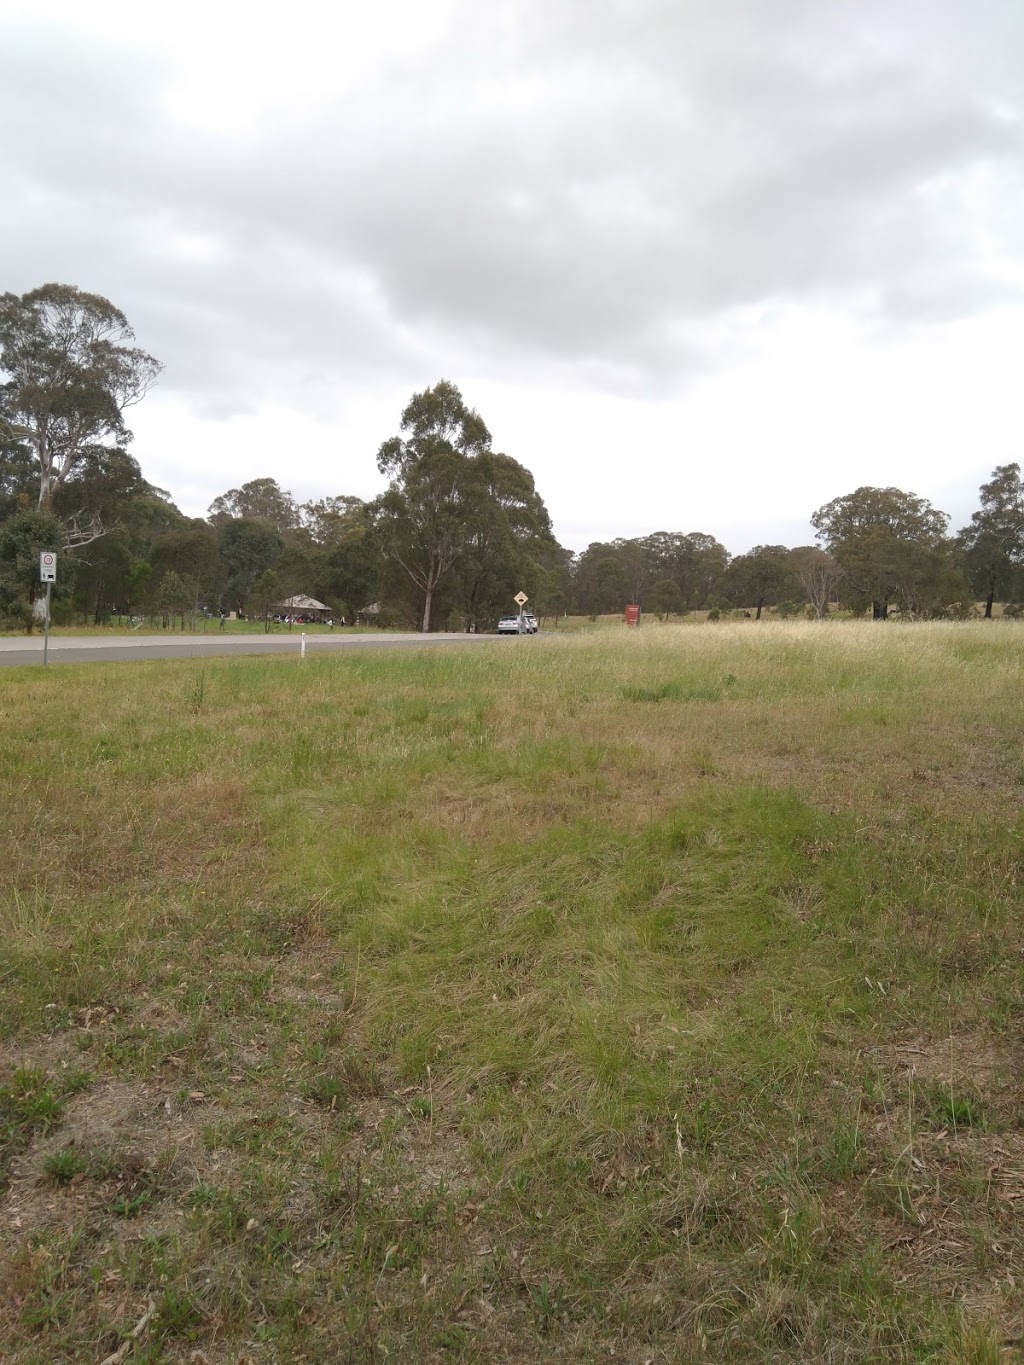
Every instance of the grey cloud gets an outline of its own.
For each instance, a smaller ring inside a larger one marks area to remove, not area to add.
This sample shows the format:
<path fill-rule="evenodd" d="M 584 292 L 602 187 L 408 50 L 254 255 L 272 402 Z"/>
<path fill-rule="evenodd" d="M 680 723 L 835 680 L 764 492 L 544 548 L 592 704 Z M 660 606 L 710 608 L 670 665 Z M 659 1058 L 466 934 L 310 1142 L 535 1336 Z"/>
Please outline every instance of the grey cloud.
<path fill-rule="evenodd" d="M 1023 106 L 1020 78 L 968 35 L 969 62 L 952 61 L 959 36 L 987 12 L 996 33 L 1014 21 L 994 2 L 957 21 L 955 4 L 920 10 L 920 29 L 900 30 L 883 4 L 652 0 L 467 7 L 456 39 L 416 66 L 399 67 L 339 98 L 315 123 L 263 133 L 259 139 L 203 136 L 170 123 L 159 102 L 170 71 L 158 57 L 21 34 L 17 78 L 0 90 L 0 117 L 23 132 L 6 143 L 5 185 L 17 187 L 0 210 L 11 288 L 59 275 L 108 293 L 129 312 L 143 341 L 169 363 L 165 383 L 191 393 L 207 412 L 247 411 L 270 393 L 330 403 L 331 377 L 384 371 L 421 378 L 436 348 L 483 358 L 493 370 L 544 373 L 552 366 L 625 389 L 668 389 L 719 357 L 694 339 L 703 325 L 761 301 L 840 301 L 885 326 L 964 315 L 1004 294 L 979 253 L 965 176 L 983 166 L 1005 191 L 994 231 L 1011 251 L 1022 227 L 1021 127 L 1005 114 Z M 175 254 L 180 234 L 206 234 L 217 247 L 208 261 Z"/>

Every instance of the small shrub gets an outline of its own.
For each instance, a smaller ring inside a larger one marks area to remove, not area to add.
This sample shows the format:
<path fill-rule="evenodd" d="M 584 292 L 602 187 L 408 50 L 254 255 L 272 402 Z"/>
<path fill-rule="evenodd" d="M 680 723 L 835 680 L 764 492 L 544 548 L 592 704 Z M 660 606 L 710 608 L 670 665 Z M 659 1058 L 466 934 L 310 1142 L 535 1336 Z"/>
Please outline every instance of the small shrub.
<path fill-rule="evenodd" d="M 971 601 L 959 601 L 948 604 L 944 607 L 937 609 L 934 616 L 938 619 L 946 619 L 960 621 L 976 619 L 980 614 L 975 603 Z"/>

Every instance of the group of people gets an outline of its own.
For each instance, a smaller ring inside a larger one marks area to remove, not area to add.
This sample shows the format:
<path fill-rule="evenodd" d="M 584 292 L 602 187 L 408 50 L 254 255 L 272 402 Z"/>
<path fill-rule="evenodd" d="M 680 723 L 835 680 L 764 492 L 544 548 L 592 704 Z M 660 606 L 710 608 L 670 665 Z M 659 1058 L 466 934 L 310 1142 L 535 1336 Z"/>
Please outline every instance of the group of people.
<path fill-rule="evenodd" d="M 324 621 L 318 621 L 314 618 L 303 615 L 276 615 L 272 618 L 275 623 L 291 625 L 298 624 L 324 624 L 332 631 L 335 624 L 333 616 Z M 224 631 L 228 617 L 222 609 L 220 615 L 220 630 Z M 242 620 L 247 619 L 243 613 L 238 613 L 235 619 Z M 343 626 L 347 623 L 343 618 L 337 623 Z"/>

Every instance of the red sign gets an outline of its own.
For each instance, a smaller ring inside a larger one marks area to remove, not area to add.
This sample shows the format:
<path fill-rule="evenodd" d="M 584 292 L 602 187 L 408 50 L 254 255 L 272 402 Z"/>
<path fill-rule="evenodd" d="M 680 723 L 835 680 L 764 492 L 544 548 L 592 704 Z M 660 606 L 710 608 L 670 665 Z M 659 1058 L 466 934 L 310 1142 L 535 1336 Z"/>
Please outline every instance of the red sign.
<path fill-rule="evenodd" d="M 625 622 L 629 628 L 634 628 L 638 625 L 640 616 L 640 608 L 638 604 L 632 603 L 625 606 Z"/>

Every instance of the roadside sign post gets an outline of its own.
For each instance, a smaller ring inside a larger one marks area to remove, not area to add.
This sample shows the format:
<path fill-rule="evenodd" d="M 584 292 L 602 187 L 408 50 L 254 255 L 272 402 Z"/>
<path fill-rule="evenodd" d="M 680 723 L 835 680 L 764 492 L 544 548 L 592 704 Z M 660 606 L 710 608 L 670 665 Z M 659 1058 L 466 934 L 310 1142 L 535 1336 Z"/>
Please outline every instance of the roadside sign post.
<path fill-rule="evenodd" d="M 48 666 L 48 639 L 50 625 L 52 585 L 56 580 L 56 552 L 42 551 L 40 555 L 40 581 L 46 585 L 45 615 L 44 628 L 44 646 L 43 667 Z"/>
<path fill-rule="evenodd" d="M 528 596 L 520 590 L 513 599 L 519 607 L 518 620 L 518 632 L 521 636 L 524 632 L 523 608 L 529 600 Z"/>

